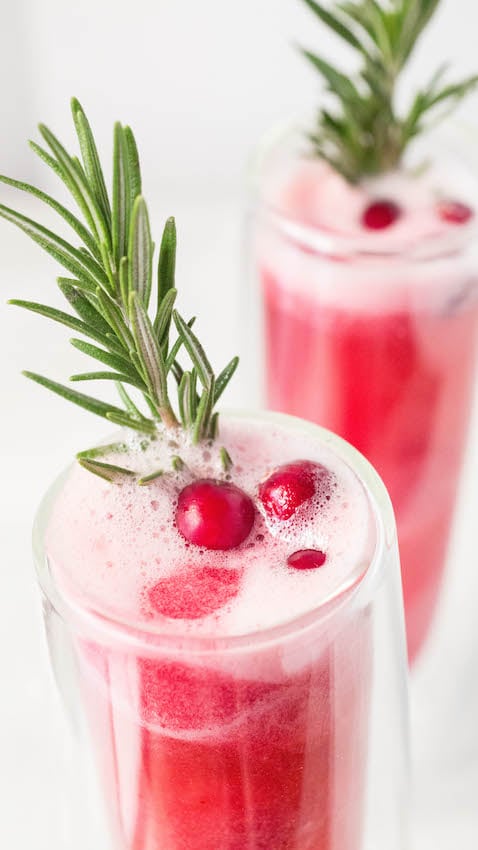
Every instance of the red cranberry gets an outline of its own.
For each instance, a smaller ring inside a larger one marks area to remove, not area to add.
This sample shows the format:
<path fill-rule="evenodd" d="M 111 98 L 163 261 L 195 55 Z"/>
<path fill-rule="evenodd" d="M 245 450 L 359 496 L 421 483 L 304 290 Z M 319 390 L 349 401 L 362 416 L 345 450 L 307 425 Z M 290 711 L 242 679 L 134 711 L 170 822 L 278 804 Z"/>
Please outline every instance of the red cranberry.
<path fill-rule="evenodd" d="M 321 489 L 326 498 L 330 492 L 330 474 L 326 468 L 310 461 L 297 461 L 282 466 L 275 470 L 259 487 L 259 498 L 268 516 L 284 520 L 290 519 L 299 507 L 313 497 Z"/>
<path fill-rule="evenodd" d="M 206 567 L 183 570 L 159 581 L 149 592 L 149 600 L 155 611 L 163 616 L 175 619 L 197 619 L 213 613 L 225 605 L 238 594 L 240 582 L 240 572 L 234 569 Z"/>
<path fill-rule="evenodd" d="M 300 570 L 309 570 L 322 567 L 326 560 L 326 554 L 320 550 L 307 549 L 305 550 L 299 550 L 288 557 L 287 562 L 289 567 Z"/>
<path fill-rule="evenodd" d="M 474 215 L 474 211 L 470 207 L 465 204 L 460 202 L 447 200 L 439 203 L 437 208 L 439 217 L 444 221 L 454 224 L 465 224 L 469 222 Z"/>
<path fill-rule="evenodd" d="M 401 217 L 401 210 L 399 206 L 392 201 L 386 200 L 378 200 L 373 202 L 367 207 L 362 216 L 362 223 L 364 227 L 370 230 L 380 230 L 385 229 L 393 225 Z"/>
<path fill-rule="evenodd" d="M 199 479 L 183 489 L 179 496 L 176 514 L 176 521 L 179 531 L 185 539 L 194 544 L 212 550 L 229 550 L 238 547 L 250 534 L 255 518 L 255 507 L 249 496 L 233 484 L 209 479 Z"/>

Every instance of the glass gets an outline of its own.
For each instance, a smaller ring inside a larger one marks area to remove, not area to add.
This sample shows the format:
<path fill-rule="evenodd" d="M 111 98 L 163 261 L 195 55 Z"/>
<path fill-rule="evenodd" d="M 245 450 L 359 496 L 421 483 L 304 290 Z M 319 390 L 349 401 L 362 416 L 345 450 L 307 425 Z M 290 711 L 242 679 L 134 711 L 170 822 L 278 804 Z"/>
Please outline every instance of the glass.
<path fill-rule="evenodd" d="M 290 131 L 279 134 L 261 153 L 256 164 L 254 204 L 249 222 L 254 278 L 261 294 L 267 407 L 312 420 L 342 436 L 366 456 L 384 480 L 394 505 L 398 529 L 409 656 L 414 661 L 428 634 L 439 598 L 467 438 L 474 390 L 478 320 L 478 214 L 468 222 L 456 221 L 438 226 L 414 197 L 401 199 L 410 204 L 409 221 L 380 234 L 349 225 L 363 202 L 357 190 L 334 186 L 328 211 L 320 207 L 320 165 L 302 156 L 305 135 Z M 472 171 L 456 154 L 456 139 L 448 138 L 430 171 L 430 202 L 437 205 L 446 198 L 464 201 L 478 212 L 478 187 Z M 368 198 L 397 190 L 397 176 L 370 185 Z M 323 218 L 323 227 L 316 224 L 317 214 Z"/>
<path fill-rule="evenodd" d="M 373 555 L 346 587 L 337 588 L 319 608 L 280 626 L 234 637 L 204 638 L 162 634 L 156 629 L 108 619 L 99 611 L 82 609 L 62 594 L 53 576 L 42 545 L 52 503 L 61 481 L 56 483 L 39 510 L 34 533 L 34 548 L 54 673 L 73 725 L 74 741 L 72 764 L 76 839 L 81 850 L 212 850 L 404 850 L 408 845 L 408 736 L 405 638 L 396 534 L 392 509 L 385 487 L 366 460 L 340 439 L 314 425 L 274 414 L 259 414 L 265 429 L 275 422 L 286 424 L 291 432 L 313 435 L 351 468 L 367 494 L 375 534 Z"/>

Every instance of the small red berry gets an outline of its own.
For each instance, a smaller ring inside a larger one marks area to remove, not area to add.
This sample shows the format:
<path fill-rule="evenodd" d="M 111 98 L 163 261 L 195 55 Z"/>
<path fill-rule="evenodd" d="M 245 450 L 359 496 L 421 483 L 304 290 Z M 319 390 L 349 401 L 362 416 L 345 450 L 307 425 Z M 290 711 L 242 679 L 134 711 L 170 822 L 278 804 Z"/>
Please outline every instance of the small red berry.
<path fill-rule="evenodd" d="M 184 538 L 195 545 L 208 549 L 226 551 L 237 547 L 246 540 L 252 529 L 255 517 L 255 507 L 249 496 L 232 483 L 222 482 L 210 479 L 200 479 L 186 486 L 180 494 L 176 511 L 176 522 L 179 531 Z"/>
<path fill-rule="evenodd" d="M 149 590 L 149 600 L 154 610 L 163 616 L 174 619 L 197 619 L 213 613 L 225 605 L 238 594 L 240 583 L 240 571 L 233 569 L 206 567 L 186 569 L 160 580 L 156 585 Z"/>
<path fill-rule="evenodd" d="M 307 461 L 297 461 L 282 466 L 275 470 L 259 487 L 259 498 L 268 516 L 283 520 L 290 519 L 300 506 L 312 498 L 320 490 L 326 498 L 330 491 L 330 473 L 322 465 Z"/>
<path fill-rule="evenodd" d="M 326 560 L 326 554 L 320 550 L 307 549 L 305 550 L 299 550 L 288 557 L 287 562 L 289 567 L 300 570 L 309 570 L 322 567 Z"/>
<path fill-rule="evenodd" d="M 444 221 L 454 224 L 466 224 L 473 218 L 474 212 L 470 207 L 463 203 L 455 201 L 446 200 L 439 203 L 437 209 L 439 217 Z"/>
<path fill-rule="evenodd" d="M 385 229 L 393 225 L 401 217 L 401 210 L 399 206 L 392 201 L 386 200 L 378 200 L 371 203 L 364 211 L 362 217 L 362 223 L 364 227 L 370 230 L 380 230 Z"/>

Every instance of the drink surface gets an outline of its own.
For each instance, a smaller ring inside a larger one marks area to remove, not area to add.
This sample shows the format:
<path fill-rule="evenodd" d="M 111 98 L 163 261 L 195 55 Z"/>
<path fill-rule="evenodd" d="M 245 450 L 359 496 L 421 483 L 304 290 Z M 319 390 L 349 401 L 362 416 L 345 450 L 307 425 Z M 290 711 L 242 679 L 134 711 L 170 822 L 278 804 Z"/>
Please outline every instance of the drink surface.
<path fill-rule="evenodd" d="M 478 185 L 465 170 L 454 168 L 452 175 L 443 169 L 431 169 L 418 176 L 411 173 L 396 173 L 352 186 L 322 162 L 303 162 L 299 160 L 280 169 L 281 163 L 272 165 L 265 175 L 261 201 L 274 226 L 259 226 L 257 251 L 267 270 L 274 277 L 283 297 L 302 298 L 309 303 L 315 296 L 320 302 L 369 314 L 398 309 L 423 309 L 442 312 L 455 305 L 456 299 L 476 298 L 472 282 L 467 279 L 476 272 L 476 260 L 467 249 L 473 240 L 476 224 L 474 210 L 478 193 Z M 367 211 L 377 202 L 392 205 L 396 217 L 376 228 L 367 224 Z"/>
<path fill-rule="evenodd" d="M 412 247 L 422 240 L 436 240 L 464 230 L 463 225 L 472 225 L 476 201 L 477 183 L 466 162 L 460 163 L 450 154 L 443 157 L 440 163 L 423 158 L 396 171 L 351 184 L 322 160 L 291 155 L 285 146 L 270 153 L 264 164 L 259 193 L 260 198 L 271 210 L 295 223 L 342 239 L 359 240 L 364 249 L 374 253 L 395 248 L 403 252 L 404 244 Z M 394 206 L 394 215 L 378 220 L 366 215 L 370 204 L 378 200 L 391 202 Z"/>
<path fill-rule="evenodd" d="M 121 485 L 110 484 L 76 466 L 72 470 L 56 502 L 47 533 L 47 549 L 52 568 L 65 591 L 79 603 L 107 615 L 167 632 L 222 636 L 244 634 L 284 623 L 330 600 L 360 580 L 372 558 L 374 545 L 373 518 L 367 495 L 353 472 L 313 435 L 268 422 L 259 424 L 245 419 L 223 419 L 219 445 L 194 447 L 186 436 L 162 431 L 144 450 L 133 443 L 129 456 L 119 454 L 116 461 L 143 474 L 162 468 L 166 472 L 147 486 L 139 486 L 135 480 L 126 480 Z M 229 551 L 214 551 L 188 543 L 177 529 L 175 512 L 181 491 L 197 479 L 231 480 L 254 501 L 255 513 L 253 528 L 243 543 Z M 325 479 L 318 482 L 314 496 L 284 520 L 267 514 L 258 496 L 261 483 L 279 466 L 305 458 L 325 470 Z M 325 563 L 317 569 L 295 569 L 287 564 L 288 557 L 301 550 L 319 550 L 325 554 Z M 234 463 L 227 475 L 221 465 L 218 446 L 226 448 Z M 185 466 L 179 471 L 172 471 L 171 456 L 180 456 Z"/>

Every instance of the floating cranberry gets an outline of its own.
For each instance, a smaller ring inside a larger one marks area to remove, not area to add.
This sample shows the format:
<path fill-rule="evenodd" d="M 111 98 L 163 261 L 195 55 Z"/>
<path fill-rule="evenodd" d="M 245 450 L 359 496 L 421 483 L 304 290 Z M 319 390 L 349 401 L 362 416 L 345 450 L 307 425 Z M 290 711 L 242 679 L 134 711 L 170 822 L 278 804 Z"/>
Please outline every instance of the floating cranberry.
<path fill-rule="evenodd" d="M 237 595 L 240 584 L 240 571 L 233 569 L 206 567 L 193 567 L 181 571 L 159 581 L 149 592 L 149 600 L 154 610 L 163 616 L 175 619 L 197 619 L 213 613 L 224 606 Z"/>
<path fill-rule="evenodd" d="M 373 202 L 367 207 L 362 216 L 362 223 L 364 227 L 370 230 L 379 230 L 386 229 L 393 225 L 401 216 L 401 210 L 399 206 L 392 201 L 386 200 L 378 200 Z"/>
<path fill-rule="evenodd" d="M 255 507 L 249 496 L 232 483 L 222 482 L 210 479 L 200 479 L 188 485 L 180 492 L 176 514 L 176 522 L 179 531 L 184 538 L 195 545 L 211 550 L 220 550 L 224 551 L 236 548 L 248 537 L 253 527 L 255 516 Z"/>
<path fill-rule="evenodd" d="M 464 203 L 455 201 L 446 200 L 439 203 L 437 209 L 439 217 L 445 222 L 453 224 L 465 224 L 469 222 L 474 215 L 474 211 Z"/>
<path fill-rule="evenodd" d="M 287 562 L 289 567 L 300 570 L 307 570 L 316 569 L 322 566 L 326 560 L 326 554 L 320 550 L 307 549 L 305 550 L 299 550 L 288 557 Z"/>
<path fill-rule="evenodd" d="M 302 460 L 281 466 L 266 479 L 259 487 L 259 498 L 268 516 L 283 520 L 290 519 L 299 507 L 313 497 L 319 491 L 327 498 L 330 494 L 330 474 L 326 468 L 319 464 Z"/>

